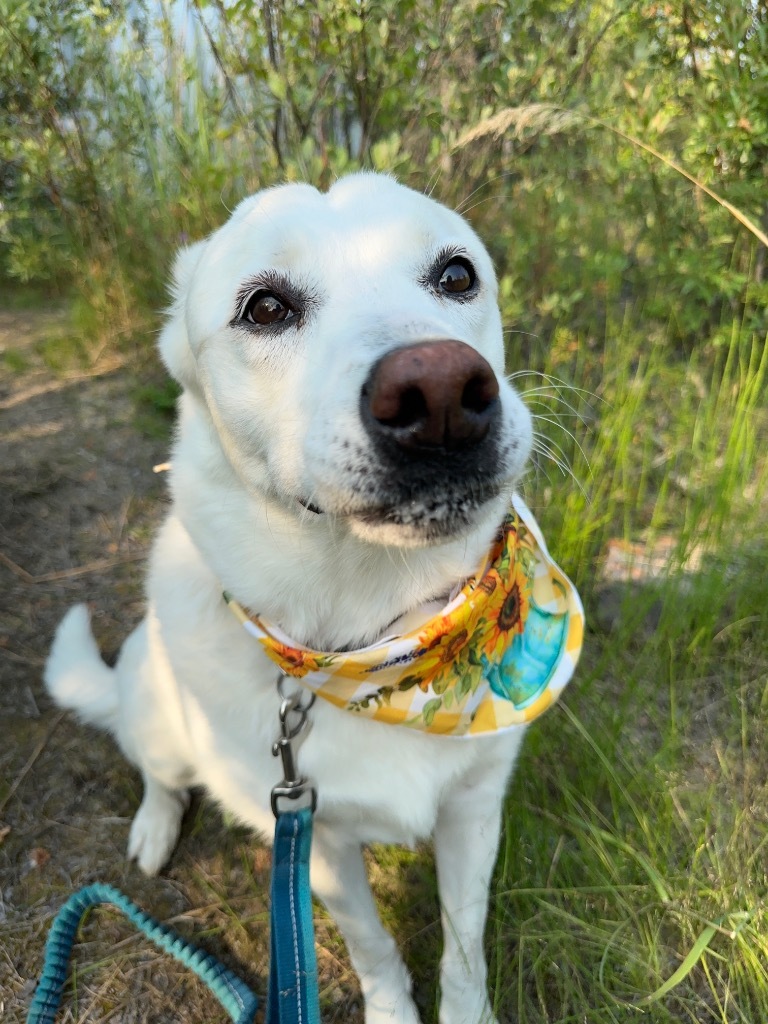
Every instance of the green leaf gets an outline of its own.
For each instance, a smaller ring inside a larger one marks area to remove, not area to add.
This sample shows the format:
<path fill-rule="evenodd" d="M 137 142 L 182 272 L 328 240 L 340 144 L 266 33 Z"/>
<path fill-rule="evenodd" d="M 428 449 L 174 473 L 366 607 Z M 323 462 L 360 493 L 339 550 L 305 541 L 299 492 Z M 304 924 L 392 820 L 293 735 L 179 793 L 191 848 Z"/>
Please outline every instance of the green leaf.
<path fill-rule="evenodd" d="M 428 701 L 427 701 L 422 710 L 422 718 L 426 726 L 431 726 L 434 720 L 435 715 L 442 706 L 442 698 L 434 698 Z"/>

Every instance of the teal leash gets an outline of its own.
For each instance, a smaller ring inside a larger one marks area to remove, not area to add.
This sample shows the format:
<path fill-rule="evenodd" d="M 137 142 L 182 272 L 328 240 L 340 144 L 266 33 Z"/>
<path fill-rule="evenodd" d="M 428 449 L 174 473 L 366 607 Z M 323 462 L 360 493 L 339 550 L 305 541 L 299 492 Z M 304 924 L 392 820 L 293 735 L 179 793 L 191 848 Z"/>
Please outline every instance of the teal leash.
<path fill-rule="evenodd" d="M 281 733 L 272 748 L 273 756 L 281 756 L 284 780 L 272 789 L 271 804 L 276 820 L 272 868 L 270 946 L 270 970 L 267 999 L 266 1024 L 320 1024 L 318 982 L 311 900 L 309 869 L 313 814 L 317 804 L 316 790 L 297 769 L 296 754 L 310 727 L 308 712 L 316 698 L 312 693 L 303 704 L 301 690 L 286 694 L 284 686 L 285 676 L 278 676 L 277 686 L 281 701 L 279 714 Z M 283 803 L 296 806 L 300 800 L 306 805 L 296 810 L 282 810 Z"/>
<path fill-rule="evenodd" d="M 273 857 L 272 882 L 272 908 L 270 938 L 270 972 L 267 997 L 266 1024 L 320 1024 L 318 982 L 309 879 L 309 857 L 311 838 L 312 810 L 307 807 L 297 811 L 283 813 L 277 818 Z"/>
<path fill-rule="evenodd" d="M 271 890 L 270 939 L 270 967 L 265 1024 L 320 1024 L 318 981 L 309 874 L 313 816 L 316 805 L 316 791 L 296 769 L 295 751 L 309 729 L 307 714 L 315 696 L 303 705 L 299 693 L 286 696 L 282 689 L 282 678 L 277 682 L 281 698 L 280 717 L 281 735 L 273 747 L 273 754 L 282 758 L 284 779 L 272 792 L 272 806 L 276 817 Z M 147 938 L 193 972 L 209 987 L 235 1024 L 252 1024 L 259 1004 L 258 996 L 237 976 L 217 960 L 148 915 L 119 890 L 109 885 L 96 883 L 73 894 L 56 914 L 45 948 L 43 970 L 27 1016 L 27 1024 L 53 1024 L 62 999 L 71 954 L 80 922 L 89 909 L 108 902 L 118 908 Z M 284 800 L 298 809 L 281 809 Z M 308 801 L 308 806 L 298 807 L 298 801 Z"/>
<path fill-rule="evenodd" d="M 149 916 L 119 890 L 109 885 L 96 883 L 71 895 L 54 919 L 45 948 L 43 971 L 29 1010 L 26 1024 L 53 1024 L 59 1007 L 68 973 L 68 966 L 77 931 L 82 918 L 90 908 L 107 903 L 114 905 L 146 936 L 157 946 L 194 971 L 212 991 L 236 1024 L 252 1024 L 259 1002 L 258 998 L 245 983 L 214 958 Z"/>

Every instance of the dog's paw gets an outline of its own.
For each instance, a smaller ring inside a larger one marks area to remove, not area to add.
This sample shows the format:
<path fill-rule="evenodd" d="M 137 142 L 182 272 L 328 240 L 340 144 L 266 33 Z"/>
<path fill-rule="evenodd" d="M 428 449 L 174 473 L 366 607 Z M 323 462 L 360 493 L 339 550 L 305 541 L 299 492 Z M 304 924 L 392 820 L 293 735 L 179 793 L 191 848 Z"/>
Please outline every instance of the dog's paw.
<path fill-rule="evenodd" d="M 420 1024 L 420 1019 L 415 1006 L 410 997 L 404 995 L 398 999 L 395 1004 L 388 1003 L 383 1005 L 367 1000 L 365 1007 L 365 1024 Z"/>
<path fill-rule="evenodd" d="M 474 1001 L 468 1000 L 458 1001 L 453 1003 L 443 997 L 440 1008 L 439 1018 L 439 1024 L 499 1024 L 488 1000 L 484 997 Z"/>
<path fill-rule="evenodd" d="M 361 981 L 365 1002 L 365 1024 L 420 1024 L 420 1017 L 410 994 L 411 988 L 411 980 L 405 967 L 397 956 L 392 962 L 388 970 L 382 970 L 375 974 L 367 974 Z M 385 967 L 383 962 L 380 967 Z"/>
<path fill-rule="evenodd" d="M 130 829 L 128 848 L 128 857 L 136 861 L 143 872 L 149 875 L 156 875 L 167 862 L 178 840 L 183 815 L 189 803 L 189 794 L 185 791 L 171 791 L 155 785 L 146 789 L 144 797 Z"/>
<path fill-rule="evenodd" d="M 482 1009 L 473 1008 L 469 1010 L 465 1009 L 458 1010 L 454 1008 L 448 1009 L 443 1004 L 440 1008 L 439 1024 L 499 1024 L 499 1021 L 487 1001 Z"/>

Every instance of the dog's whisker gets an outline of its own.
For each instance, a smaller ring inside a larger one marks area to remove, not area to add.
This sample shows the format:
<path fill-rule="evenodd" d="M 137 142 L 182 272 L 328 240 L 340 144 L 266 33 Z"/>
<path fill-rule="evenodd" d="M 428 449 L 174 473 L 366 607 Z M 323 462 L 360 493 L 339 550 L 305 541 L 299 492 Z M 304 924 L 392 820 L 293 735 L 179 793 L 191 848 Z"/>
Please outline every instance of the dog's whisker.
<path fill-rule="evenodd" d="M 550 404 L 556 404 L 562 406 L 584 426 L 588 426 L 588 419 L 569 400 L 564 397 L 564 392 L 570 392 L 574 394 L 602 401 L 597 395 L 584 389 L 578 388 L 538 371 L 518 371 L 507 378 L 511 384 L 514 380 L 534 376 L 539 377 L 547 382 L 536 387 L 527 388 L 519 393 L 529 407 L 537 406 L 546 407 Z M 558 418 L 566 415 L 558 410 L 554 413 Z"/>
<path fill-rule="evenodd" d="M 531 464 L 534 468 L 535 474 L 543 476 L 550 487 L 554 486 L 551 475 L 547 470 L 547 464 L 552 464 L 556 466 L 563 477 L 572 479 L 585 502 L 590 508 L 592 504 L 592 500 L 580 482 L 572 473 L 568 467 L 561 464 L 557 459 L 552 457 L 551 453 L 538 451 L 538 449 L 533 449 L 531 459 Z M 542 461 L 536 456 L 541 456 L 544 461 Z"/>
<path fill-rule="evenodd" d="M 455 209 L 457 213 L 462 214 L 466 210 L 466 205 L 477 193 L 501 180 L 511 176 L 509 171 L 494 175 L 487 179 L 479 185 L 461 201 Z"/>
<path fill-rule="evenodd" d="M 564 389 L 551 385 L 543 385 L 538 387 L 528 388 L 520 393 L 524 396 L 535 395 L 549 395 L 553 400 L 560 401 L 564 401 L 563 395 Z"/>
<path fill-rule="evenodd" d="M 560 444 L 547 433 L 538 430 L 534 427 L 533 432 L 533 436 L 535 440 L 549 446 L 554 451 L 559 452 L 563 459 L 567 461 L 567 454 Z M 540 417 L 536 417 L 537 420 L 542 418 Z"/>
<path fill-rule="evenodd" d="M 560 470 L 564 477 L 570 477 L 573 481 L 581 494 L 589 504 L 590 499 L 585 489 L 571 468 L 567 460 L 559 458 L 553 449 L 543 440 L 541 434 L 534 440 L 533 447 L 533 451 L 543 456 Z"/>
<path fill-rule="evenodd" d="M 532 332 L 526 331 L 519 329 L 509 327 L 507 328 L 503 328 L 502 334 L 513 334 L 520 335 L 537 339 L 541 337 L 539 334 Z"/>
<path fill-rule="evenodd" d="M 574 385 L 562 379 L 541 371 L 533 370 L 517 370 L 507 375 L 508 382 L 513 383 L 517 380 L 524 377 L 533 376 L 539 377 L 555 390 L 562 390 L 572 392 L 576 394 L 585 395 L 598 402 L 605 403 L 605 400 L 601 396 L 594 392 Z"/>
<path fill-rule="evenodd" d="M 588 421 L 579 413 L 575 410 L 568 411 L 556 410 L 552 410 L 552 404 L 550 400 L 538 399 L 529 399 L 527 395 L 524 400 L 527 407 L 531 410 L 540 409 L 555 413 L 558 421 L 563 420 L 577 420 L 581 425 L 586 426 Z M 538 416 L 542 414 L 534 412 L 533 415 Z"/>
<path fill-rule="evenodd" d="M 528 409 L 539 408 L 545 409 L 558 418 L 574 418 L 587 428 L 589 422 L 579 410 L 560 395 L 539 389 L 533 389 L 520 394 Z M 564 412 L 559 408 L 552 409 L 552 405 L 561 406 L 568 411 Z"/>
<path fill-rule="evenodd" d="M 554 424 L 560 425 L 562 421 L 568 421 L 573 420 L 586 430 L 590 428 L 590 423 L 583 414 L 563 399 L 553 399 L 552 396 L 536 397 L 532 399 L 523 395 L 523 400 L 534 418 L 545 420 L 551 419 Z M 553 408 L 553 402 L 557 402 L 558 407 Z"/>
<path fill-rule="evenodd" d="M 589 459 L 583 447 L 573 432 L 571 431 L 557 418 L 546 416 L 542 414 L 535 414 L 535 421 L 547 422 L 561 430 L 573 441 L 586 465 L 590 476 L 592 475 Z M 550 437 L 548 437 L 549 442 L 554 445 L 565 455 L 564 450 Z M 538 435 L 542 437 L 547 435 Z"/>
<path fill-rule="evenodd" d="M 570 464 L 562 451 L 556 445 L 548 443 L 548 439 L 541 435 L 535 437 L 533 448 L 541 454 L 546 456 L 551 461 L 560 467 L 566 469 L 570 475 L 572 472 Z"/>
<path fill-rule="evenodd" d="M 585 454 L 581 447 L 580 443 L 575 435 L 562 421 L 568 414 L 558 414 L 554 416 L 545 415 L 544 413 L 537 413 L 533 415 L 535 421 L 541 423 L 547 423 L 557 428 L 567 435 L 579 449 L 582 456 L 586 459 Z"/>
<path fill-rule="evenodd" d="M 470 206 L 465 207 L 461 209 L 461 215 L 465 216 L 485 203 L 502 199 L 509 199 L 509 193 L 499 193 L 490 196 L 484 197 L 478 200 Z"/>
<path fill-rule="evenodd" d="M 436 188 L 442 173 L 442 169 L 438 166 L 434 173 L 430 177 L 425 191 L 427 196 L 431 198 Z"/>
<path fill-rule="evenodd" d="M 541 461 L 538 457 L 540 453 L 534 448 L 531 453 L 530 464 L 534 471 L 534 476 L 543 476 L 548 485 L 552 486 L 552 478 L 548 470 L 549 459 L 545 457 Z"/>
<path fill-rule="evenodd" d="M 226 203 L 224 198 L 224 194 L 223 189 L 220 193 L 219 200 L 222 206 L 231 217 L 233 210 L 228 207 Z"/>
<path fill-rule="evenodd" d="M 548 462 L 556 466 L 564 477 L 573 476 L 569 467 L 561 460 L 548 448 L 542 445 L 535 445 L 533 451 L 546 458 Z"/>

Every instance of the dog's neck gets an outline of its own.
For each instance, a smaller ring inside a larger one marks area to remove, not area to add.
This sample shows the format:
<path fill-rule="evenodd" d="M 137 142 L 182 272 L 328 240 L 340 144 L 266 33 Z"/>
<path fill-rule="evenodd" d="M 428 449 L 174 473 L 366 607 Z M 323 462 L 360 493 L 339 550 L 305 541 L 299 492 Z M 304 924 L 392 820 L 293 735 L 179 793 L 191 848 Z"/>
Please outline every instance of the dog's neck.
<path fill-rule="evenodd" d="M 278 625 L 297 642 L 322 650 L 338 650 L 369 644 L 391 629 L 393 623 L 405 614 L 415 614 L 426 603 L 442 597 L 478 569 L 504 514 L 503 499 L 467 537 L 430 547 L 405 549 L 367 543 L 353 536 L 344 524 L 329 515 L 319 516 L 246 488 L 231 464 L 225 459 L 217 437 L 202 415 L 187 405 L 174 451 L 171 481 L 176 511 L 184 510 L 182 522 L 211 571 L 215 586 L 224 586 L 241 604 Z"/>

